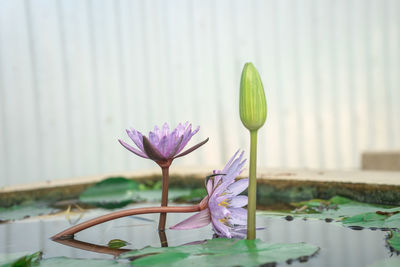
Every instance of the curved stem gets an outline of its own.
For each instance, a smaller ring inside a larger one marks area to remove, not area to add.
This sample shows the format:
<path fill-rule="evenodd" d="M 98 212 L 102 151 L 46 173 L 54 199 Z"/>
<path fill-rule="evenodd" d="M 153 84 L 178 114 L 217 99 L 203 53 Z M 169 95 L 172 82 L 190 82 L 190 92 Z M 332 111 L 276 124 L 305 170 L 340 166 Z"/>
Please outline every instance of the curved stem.
<path fill-rule="evenodd" d="M 111 213 L 92 219 L 69 228 L 51 237 L 52 240 L 61 239 L 59 238 L 65 239 L 73 237 L 74 234 L 83 230 L 102 223 L 112 220 L 128 216 L 143 214 L 152 213 L 178 213 L 195 212 L 200 211 L 205 208 L 201 204 L 193 206 L 173 207 L 153 207 L 139 208 L 126 210 L 118 211 Z"/>
<path fill-rule="evenodd" d="M 169 166 L 165 167 L 162 167 L 162 189 L 161 206 L 164 207 L 168 206 L 168 196 L 169 170 Z M 158 229 L 160 230 L 158 231 L 163 231 L 165 230 L 166 218 L 167 214 L 165 213 L 161 213 L 160 216 Z"/>
<path fill-rule="evenodd" d="M 255 239 L 256 235 L 255 217 L 256 207 L 256 196 L 257 192 L 256 188 L 257 184 L 256 177 L 257 150 L 257 130 L 252 130 L 254 131 L 250 131 L 250 152 L 249 175 L 248 198 L 248 205 L 247 209 L 248 209 L 247 232 L 247 239 Z"/>
<path fill-rule="evenodd" d="M 81 249 L 98 253 L 114 255 L 112 256 L 117 257 L 121 254 L 132 250 L 129 249 L 120 249 L 122 248 L 116 249 L 110 248 L 106 246 L 103 246 L 86 242 L 78 240 L 72 239 L 67 239 L 63 240 L 61 239 L 60 239 L 53 240 L 64 245 Z"/>

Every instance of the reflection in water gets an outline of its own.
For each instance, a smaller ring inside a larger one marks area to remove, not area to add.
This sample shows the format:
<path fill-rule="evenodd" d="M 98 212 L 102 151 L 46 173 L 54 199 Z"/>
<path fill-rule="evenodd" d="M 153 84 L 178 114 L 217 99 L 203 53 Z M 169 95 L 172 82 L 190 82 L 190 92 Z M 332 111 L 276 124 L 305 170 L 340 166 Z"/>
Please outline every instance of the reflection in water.
<path fill-rule="evenodd" d="M 161 247 L 168 247 L 168 243 L 165 231 L 159 231 L 159 235 L 160 239 Z"/>
<path fill-rule="evenodd" d="M 33 218 L 16 222 L 0 224 L 0 253 L 24 252 L 28 251 L 33 252 L 43 250 L 45 258 L 63 256 L 77 258 L 109 259 L 117 254 L 120 250 L 113 250 L 107 247 L 109 240 L 118 238 L 131 243 L 123 249 L 140 249 L 147 246 L 159 247 L 164 239 L 168 238 L 168 246 L 178 246 L 183 244 L 192 243 L 197 240 L 211 239 L 213 235 L 210 225 L 203 228 L 184 231 L 178 231 L 166 230 L 161 236 L 157 229 L 158 214 L 148 214 L 139 220 L 134 217 L 126 217 L 85 230 L 77 234 L 75 242 L 66 246 L 66 242 L 52 242 L 49 237 L 70 225 L 67 219 L 62 215 L 36 219 Z M 318 255 L 309 259 L 306 265 L 294 260 L 290 266 L 311 266 L 316 267 L 325 266 L 364 267 L 380 259 L 399 256 L 392 254 L 386 245 L 385 238 L 387 232 L 366 230 L 357 231 L 342 227 L 339 223 L 310 220 L 306 221 L 295 218 L 288 222 L 284 217 L 270 218 L 257 215 L 257 226 L 266 228 L 257 232 L 257 237 L 265 242 L 278 243 L 290 243 L 305 242 L 321 247 Z M 187 218 L 189 214 L 175 214 L 168 217 L 167 226 L 173 225 Z M 100 210 L 88 210 L 84 216 L 84 220 L 93 218 L 109 211 Z M 130 207 L 136 207 L 151 206 L 153 203 L 131 205 Z M 78 249 L 77 242 L 85 245 L 85 249 Z M 75 213 L 73 219 L 79 216 Z M 288 266 L 283 262 L 282 266 Z M 101 252 L 104 248 L 106 252 Z"/>
<path fill-rule="evenodd" d="M 119 249 L 110 248 L 106 246 L 98 245 L 78 240 L 76 240 L 72 238 L 73 239 L 57 239 L 52 241 L 68 246 L 88 251 L 105 254 L 109 254 L 115 256 L 113 257 L 117 257 L 121 254 L 132 250 L 128 249 L 123 249 L 119 248 Z"/>

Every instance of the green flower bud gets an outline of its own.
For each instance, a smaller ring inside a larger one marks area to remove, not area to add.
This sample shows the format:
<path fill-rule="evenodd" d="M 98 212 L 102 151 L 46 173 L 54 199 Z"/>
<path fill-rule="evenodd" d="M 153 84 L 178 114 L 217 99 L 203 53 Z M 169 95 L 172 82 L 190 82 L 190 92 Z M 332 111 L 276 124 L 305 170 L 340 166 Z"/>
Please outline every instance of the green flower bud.
<path fill-rule="evenodd" d="M 245 63 L 242 73 L 240 87 L 240 101 L 239 105 L 240 109 L 240 116 L 241 120 L 245 127 L 251 131 L 258 130 L 265 123 L 267 115 L 267 107 L 265 95 L 261 79 L 257 70 L 252 63 Z"/>

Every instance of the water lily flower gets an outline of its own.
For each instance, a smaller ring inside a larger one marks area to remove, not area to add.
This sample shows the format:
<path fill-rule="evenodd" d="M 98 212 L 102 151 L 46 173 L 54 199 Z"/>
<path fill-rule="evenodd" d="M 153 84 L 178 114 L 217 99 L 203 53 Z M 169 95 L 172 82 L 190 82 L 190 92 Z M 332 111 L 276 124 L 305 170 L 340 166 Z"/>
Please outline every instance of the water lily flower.
<path fill-rule="evenodd" d="M 243 170 L 243 166 L 246 160 L 243 160 L 243 151 L 237 158 L 238 150 L 222 170 L 215 170 L 213 175 L 206 182 L 206 186 L 208 195 L 202 200 L 202 203 L 207 203 L 208 207 L 185 220 L 169 228 L 171 229 L 180 230 L 199 228 L 212 223 L 212 227 L 217 236 L 229 238 L 236 237 L 244 237 L 247 223 L 247 210 L 243 207 L 247 205 L 248 201 L 247 196 L 240 195 L 248 186 L 248 179 L 235 179 Z"/>
<path fill-rule="evenodd" d="M 156 162 L 161 166 L 170 165 L 173 159 L 186 155 L 198 148 L 207 142 L 208 138 L 202 142 L 182 152 L 181 152 L 187 144 L 193 135 L 194 136 L 199 130 L 199 126 L 194 130 L 192 130 L 192 125 L 187 122 L 184 124 L 179 124 L 174 130 L 170 131 L 169 125 L 165 122 L 161 128 L 155 126 L 153 131 L 150 131 L 147 137 L 135 129 L 127 129 L 126 131 L 128 135 L 138 148 L 135 148 L 127 143 L 119 139 L 119 142 L 127 149 L 133 153 L 141 157 L 150 159 Z"/>
<path fill-rule="evenodd" d="M 128 135 L 138 148 L 135 148 L 127 143 L 119 139 L 119 142 L 127 149 L 133 153 L 141 157 L 150 159 L 156 162 L 162 169 L 162 188 L 161 205 L 165 208 L 168 204 L 168 190 L 169 168 L 173 160 L 176 158 L 186 155 L 195 150 L 204 144 L 209 140 L 208 138 L 201 142 L 182 152 L 181 152 L 187 144 L 193 135 L 195 135 L 199 130 L 199 126 L 194 130 L 192 130 L 192 125 L 187 122 L 184 124 L 180 124 L 171 132 L 168 124 L 164 123 L 160 130 L 156 125 L 153 131 L 150 131 L 147 137 L 135 129 L 127 129 L 126 131 Z M 159 230 L 164 232 L 166 220 L 166 213 L 160 213 Z"/>

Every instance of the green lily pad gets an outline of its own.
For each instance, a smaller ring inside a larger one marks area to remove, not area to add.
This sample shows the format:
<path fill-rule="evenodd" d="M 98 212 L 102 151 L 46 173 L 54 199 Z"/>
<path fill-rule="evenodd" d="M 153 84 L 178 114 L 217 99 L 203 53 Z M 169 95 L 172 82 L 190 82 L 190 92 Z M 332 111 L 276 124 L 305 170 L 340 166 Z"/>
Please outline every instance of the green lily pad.
<path fill-rule="evenodd" d="M 367 228 L 400 228 L 400 213 L 395 214 L 391 216 L 392 212 L 400 211 L 400 207 L 398 208 L 380 210 L 377 212 L 372 212 L 364 213 L 353 216 L 346 218 L 342 221 L 343 225 L 348 226 L 355 226 Z"/>
<path fill-rule="evenodd" d="M 392 247 L 395 251 L 400 252 L 400 232 L 391 231 L 391 233 L 389 239 L 388 238 L 387 242 L 391 248 Z"/>
<path fill-rule="evenodd" d="M 42 252 L 37 252 L 32 254 L 20 253 L 6 254 L 0 255 L 0 267 L 29 267 L 33 265 L 38 263 L 41 259 L 42 255 Z"/>
<path fill-rule="evenodd" d="M 135 194 L 139 188 L 139 184 L 135 181 L 131 180 L 121 177 L 113 177 L 104 180 L 88 188 L 80 195 L 79 200 L 84 203 L 93 205 L 104 208 L 111 209 L 116 208 L 120 208 L 125 206 L 132 202 L 137 196 Z"/>
<path fill-rule="evenodd" d="M 135 193 L 136 199 L 137 201 L 148 202 L 157 202 L 161 201 L 162 190 L 144 190 L 142 191 L 136 191 Z M 190 189 L 180 189 L 170 188 L 168 192 L 168 198 L 169 200 L 173 200 L 182 196 L 187 195 L 190 193 Z"/>
<path fill-rule="evenodd" d="M 116 249 L 129 245 L 130 243 L 126 241 L 119 239 L 113 239 L 108 242 L 108 247 L 111 248 Z"/>
<path fill-rule="evenodd" d="M 175 247 L 165 247 L 161 248 L 147 247 L 141 250 L 131 251 L 123 254 L 119 257 L 133 259 L 132 265 L 137 266 L 165 266 L 166 263 L 169 266 L 188 266 L 192 265 L 201 266 L 218 266 L 223 262 L 223 266 L 256 266 L 267 263 L 282 262 L 292 259 L 297 259 L 301 257 L 308 257 L 314 255 L 320 248 L 306 243 L 284 244 L 276 244 L 264 243 L 260 240 L 243 240 L 218 238 L 216 239 L 208 240 L 199 244 L 187 245 Z"/>
<path fill-rule="evenodd" d="M 324 219 L 341 220 L 345 218 L 355 216 L 360 214 L 369 212 L 374 213 L 378 211 L 387 212 L 393 211 L 391 207 L 370 204 L 358 202 L 344 197 L 336 196 L 328 200 L 312 199 L 312 200 L 295 203 L 292 203 L 293 206 L 297 207 L 297 209 L 291 212 L 274 212 L 264 211 L 258 213 L 268 216 L 285 216 L 289 215 L 294 217 L 307 218 Z"/>
<path fill-rule="evenodd" d="M 17 220 L 41 215 L 50 214 L 55 212 L 59 210 L 52 208 L 47 205 L 47 203 L 37 202 L 27 202 L 22 204 L 13 206 L 8 208 L 0 208 L 0 222 L 4 221 Z"/>
<path fill-rule="evenodd" d="M 207 192 L 205 188 L 199 188 L 197 189 L 192 189 L 189 193 L 189 194 L 182 195 L 175 198 L 172 200 L 175 202 L 195 203 L 199 203 L 207 194 Z"/>
<path fill-rule="evenodd" d="M 159 183 L 155 183 L 151 186 L 141 185 L 135 181 L 120 177 L 111 177 L 113 178 L 108 178 L 88 188 L 80 195 L 79 200 L 80 202 L 108 209 L 121 208 L 133 202 L 149 202 L 160 201 L 162 192 L 159 188 Z M 190 190 L 188 189 L 177 189 L 171 188 L 169 191 L 169 199 L 172 200 L 183 195 L 189 194 Z"/>
<path fill-rule="evenodd" d="M 39 265 L 35 265 L 35 266 L 46 267 L 52 267 L 56 266 L 71 267 L 83 266 L 88 267 L 108 267 L 112 266 L 114 267 L 125 266 L 125 267 L 130 265 L 126 263 L 120 263 L 114 260 L 110 260 L 90 259 L 79 259 L 63 257 L 54 257 L 56 258 L 43 259 L 40 263 Z"/>
<path fill-rule="evenodd" d="M 396 267 L 400 266 L 400 258 L 387 258 L 389 259 L 384 259 L 376 262 L 372 264 L 367 266 L 368 267 Z"/>

